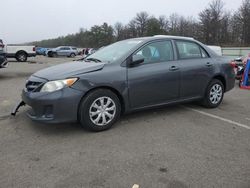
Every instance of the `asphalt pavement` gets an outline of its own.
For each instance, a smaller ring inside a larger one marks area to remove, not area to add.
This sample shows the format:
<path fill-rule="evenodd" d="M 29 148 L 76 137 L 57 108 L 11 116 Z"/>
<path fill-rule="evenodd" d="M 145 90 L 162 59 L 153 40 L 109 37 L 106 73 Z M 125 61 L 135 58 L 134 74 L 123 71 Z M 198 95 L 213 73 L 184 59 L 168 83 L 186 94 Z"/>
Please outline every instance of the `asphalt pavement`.
<path fill-rule="evenodd" d="M 250 187 L 250 90 L 240 90 L 236 84 L 235 89 L 225 94 L 224 101 L 218 109 L 206 109 L 194 103 L 166 107 L 134 113 L 123 116 L 119 122 L 111 129 L 105 132 L 95 133 L 86 131 L 78 124 L 44 124 L 33 122 L 26 116 L 27 107 L 22 107 L 16 117 L 10 117 L 11 108 L 20 100 L 20 95 L 26 79 L 34 72 L 43 68 L 72 60 L 68 58 L 56 58 L 36 57 L 25 63 L 17 62 L 13 60 L 7 69 L 0 69 L 0 187 L 57 187 L 130 188 L 136 184 L 141 188 L 169 188 L 205 187 L 246 188 Z"/>

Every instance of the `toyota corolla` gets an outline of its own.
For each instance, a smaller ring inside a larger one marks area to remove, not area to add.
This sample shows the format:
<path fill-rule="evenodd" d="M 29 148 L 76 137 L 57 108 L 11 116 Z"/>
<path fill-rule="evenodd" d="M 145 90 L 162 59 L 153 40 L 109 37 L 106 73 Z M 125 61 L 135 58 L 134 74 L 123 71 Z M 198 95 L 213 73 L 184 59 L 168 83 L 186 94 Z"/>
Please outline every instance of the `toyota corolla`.
<path fill-rule="evenodd" d="M 27 114 L 33 120 L 37 121 L 54 123 L 67 122 L 78 122 L 84 127 L 94 131 L 102 131 L 111 127 L 119 118 L 121 114 L 138 110 L 176 103 L 191 101 L 200 101 L 205 107 L 212 108 L 219 106 L 223 99 L 224 93 L 234 88 L 235 76 L 233 69 L 228 60 L 217 55 L 205 45 L 191 38 L 170 36 L 155 36 L 150 37 L 130 39 L 114 43 L 102 49 L 82 60 L 59 65 L 44 69 L 35 73 L 28 79 L 25 87 L 22 93 L 22 102 L 13 110 L 14 116 L 20 106 L 26 104 L 32 108 Z"/>

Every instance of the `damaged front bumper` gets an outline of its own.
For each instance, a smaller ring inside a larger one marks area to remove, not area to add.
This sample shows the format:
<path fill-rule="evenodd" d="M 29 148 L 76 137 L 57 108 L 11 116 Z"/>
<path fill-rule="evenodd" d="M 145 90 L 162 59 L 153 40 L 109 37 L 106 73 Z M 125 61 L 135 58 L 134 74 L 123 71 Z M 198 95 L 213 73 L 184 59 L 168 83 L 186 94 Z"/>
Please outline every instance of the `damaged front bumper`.
<path fill-rule="evenodd" d="M 75 122 L 77 121 L 78 107 L 83 95 L 82 91 L 81 91 L 67 87 L 63 89 L 53 92 L 49 93 L 37 92 L 28 92 L 25 90 L 23 90 L 22 95 L 22 101 L 17 104 L 12 111 L 11 115 L 15 116 L 21 106 L 27 105 L 27 106 L 31 107 L 27 112 L 28 117 L 34 121 L 44 122 L 49 123 Z"/>
<path fill-rule="evenodd" d="M 16 105 L 13 109 L 11 113 L 12 116 L 15 116 L 18 111 L 20 107 L 25 106 L 25 102 L 23 101 L 20 102 L 16 104 Z"/>

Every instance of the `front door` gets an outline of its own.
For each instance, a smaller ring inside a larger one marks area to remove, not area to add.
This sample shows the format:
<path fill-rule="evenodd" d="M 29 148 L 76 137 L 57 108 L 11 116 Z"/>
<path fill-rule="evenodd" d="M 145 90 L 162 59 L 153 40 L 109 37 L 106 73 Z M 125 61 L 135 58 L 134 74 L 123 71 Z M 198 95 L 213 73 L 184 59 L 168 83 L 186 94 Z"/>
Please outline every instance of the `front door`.
<path fill-rule="evenodd" d="M 133 67 L 128 67 L 128 82 L 129 92 L 130 108 L 135 109 L 140 108 L 148 106 L 155 105 L 177 100 L 179 97 L 180 71 L 179 66 L 177 61 L 175 61 L 172 43 L 169 39 L 165 41 L 159 41 L 150 43 L 146 45 L 136 52 L 134 55 L 142 55 L 145 59 L 143 63 Z"/>

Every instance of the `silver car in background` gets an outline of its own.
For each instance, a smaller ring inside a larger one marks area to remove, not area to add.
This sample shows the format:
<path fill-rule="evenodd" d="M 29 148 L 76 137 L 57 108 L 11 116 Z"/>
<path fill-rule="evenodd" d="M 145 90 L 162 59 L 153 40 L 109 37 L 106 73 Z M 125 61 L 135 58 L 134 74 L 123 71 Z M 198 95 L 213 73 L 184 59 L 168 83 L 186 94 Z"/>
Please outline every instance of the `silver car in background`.
<path fill-rule="evenodd" d="M 68 46 L 59 46 L 59 47 L 52 49 L 48 50 L 46 53 L 47 56 L 50 57 L 64 56 L 68 57 L 72 57 L 72 58 L 76 56 L 77 54 L 78 56 L 78 51 L 76 47 Z"/>

